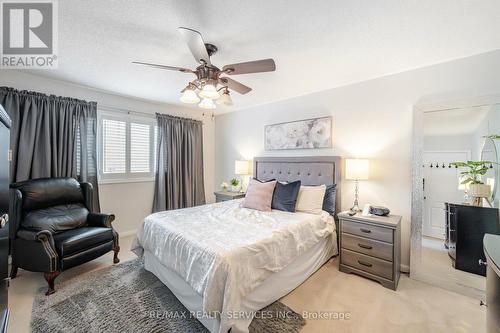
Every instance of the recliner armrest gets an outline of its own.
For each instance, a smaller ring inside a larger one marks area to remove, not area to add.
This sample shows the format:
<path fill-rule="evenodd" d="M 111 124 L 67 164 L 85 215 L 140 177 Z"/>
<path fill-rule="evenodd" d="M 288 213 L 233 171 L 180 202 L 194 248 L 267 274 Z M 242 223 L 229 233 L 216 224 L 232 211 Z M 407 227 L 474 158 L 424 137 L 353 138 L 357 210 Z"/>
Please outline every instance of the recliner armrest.
<path fill-rule="evenodd" d="M 48 239 L 52 238 L 52 234 L 50 231 L 46 230 L 39 231 L 37 232 L 26 229 L 19 229 L 17 233 L 17 237 L 27 240 L 37 240 L 41 241 L 47 238 Z"/>
<path fill-rule="evenodd" d="M 20 267 L 25 269 L 43 272 L 53 272 L 59 270 L 59 256 L 55 248 L 54 240 L 51 232 L 47 230 L 43 230 L 38 232 L 27 229 L 21 228 L 16 232 L 16 236 L 12 241 L 12 257 L 13 267 Z"/>
<path fill-rule="evenodd" d="M 17 237 L 30 241 L 37 241 L 46 242 L 50 243 L 53 248 L 54 243 L 53 239 L 52 234 L 50 231 L 46 230 L 39 231 L 37 232 L 26 229 L 19 229 L 17 233 Z"/>
<path fill-rule="evenodd" d="M 87 221 L 90 226 L 99 227 L 103 227 L 112 228 L 111 223 L 115 220 L 115 216 L 114 214 L 94 213 L 90 213 L 87 218 Z"/>
<path fill-rule="evenodd" d="M 17 233 L 17 237 L 30 241 L 34 241 L 38 240 L 37 236 L 37 232 L 25 229 L 19 229 Z"/>

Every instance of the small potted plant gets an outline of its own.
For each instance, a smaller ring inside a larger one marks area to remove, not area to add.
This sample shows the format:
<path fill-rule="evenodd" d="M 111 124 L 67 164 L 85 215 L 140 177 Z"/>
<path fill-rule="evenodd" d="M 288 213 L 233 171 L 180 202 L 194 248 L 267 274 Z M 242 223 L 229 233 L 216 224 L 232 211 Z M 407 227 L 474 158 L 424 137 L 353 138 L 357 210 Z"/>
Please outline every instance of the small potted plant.
<path fill-rule="evenodd" d="M 236 178 L 234 178 L 230 180 L 231 187 L 231 191 L 234 192 L 239 192 L 241 188 L 240 184 L 240 180 Z"/>
<path fill-rule="evenodd" d="M 466 170 L 462 171 L 461 174 L 463 178 L 461 184 L 469 186 L 468 193 L 473 199 L 472 204 L 479 206 L 481 205 L 482 198 L 488 199 L 491 194 L 491 187 L 488 185 L 483 183 L 481 177 L 487 173 L 489 166 L 494 163 L 490 161 L 468 161 L 466 162 L 454 162 L 450 165 L 457 167 L 466 168 Z"/>

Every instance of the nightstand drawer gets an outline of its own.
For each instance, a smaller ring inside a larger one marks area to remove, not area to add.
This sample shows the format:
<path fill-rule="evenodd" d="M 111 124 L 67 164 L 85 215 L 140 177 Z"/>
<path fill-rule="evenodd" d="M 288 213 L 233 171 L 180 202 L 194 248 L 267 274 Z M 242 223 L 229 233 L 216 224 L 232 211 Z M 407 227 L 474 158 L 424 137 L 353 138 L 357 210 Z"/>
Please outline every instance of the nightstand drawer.
<path fill-rule="evenodd" d="M 391 280 L 393 279 L 393 263 L 391 262 L 369 256 L 351 251 L 350 250 L 342 249 L 341 252 L 341 264 L 349 266 L 353 268 L 367 272 L 377 276 L 385 278 Z"/>
<path fill-rule="evenodd" d="M 373 239 L 390 243 L 393 243 L 393 230 L 389 228 L 379 227 L 381 226 L 375 226 L 370 224 L 360 223 L 348 220 L 342 220 L 342 232 L 360 236 Z"/>
<path fill-rule="evenodd" d="M 344 233 L 341 238 L 342 242 L 342 248 L 343 248 L 358 252 L 389 261 L 393 261 L 393 245 L 388 243 L 374 240 L 349 234 Z"/>

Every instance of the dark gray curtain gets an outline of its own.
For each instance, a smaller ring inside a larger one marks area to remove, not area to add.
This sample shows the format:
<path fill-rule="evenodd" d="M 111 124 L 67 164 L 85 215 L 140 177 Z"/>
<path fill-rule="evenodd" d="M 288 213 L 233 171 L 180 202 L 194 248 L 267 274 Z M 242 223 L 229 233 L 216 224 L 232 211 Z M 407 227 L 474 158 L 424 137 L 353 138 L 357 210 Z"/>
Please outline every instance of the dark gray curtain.
<path fill-rule="evenodd" d="M 20 91 L 5 87 L 0 87 L 0 104 L 2 104 L 12 120 L 11 137 L 12 160 L 11 169 L 11 181 L 14 182 L 37 178 L 50 177 L 72 177 L 82 181 L 91 182 L 94 188 L 94 211 L 99 212 L 99 203 L 97 177 L 96 140 L 97 130 L 97 103 L 27 91 Z"/>
<path fill-rule="evenodd" d="M 160 114 L 156 114 L 158 127 L 157 138 L 157 168 L 155 180 L 155 192 L 153 208 L 154 212 L 190 207 L 205 204 L 203 169 L 203 135 L 202 122 L 190 119 L 182 118 Z"/>

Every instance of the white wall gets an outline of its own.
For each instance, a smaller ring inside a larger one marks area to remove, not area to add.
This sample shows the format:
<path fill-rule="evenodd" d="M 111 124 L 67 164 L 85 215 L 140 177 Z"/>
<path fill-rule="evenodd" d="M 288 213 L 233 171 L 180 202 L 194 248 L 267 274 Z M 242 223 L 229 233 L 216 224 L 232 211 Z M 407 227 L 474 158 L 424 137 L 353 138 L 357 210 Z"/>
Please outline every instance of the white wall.
<path fill-rule="evenodd" d="M 475 149 L 474 137 L 472 133 L 468 133 L 466 134 L 451 135 L 433 136 L 424 136 L 423 140 L 423 147 L 424 151 L 468 151 L 472 153 L 474 147 Z"/>
<path fill-rule="evenodd" d="M 484 136 L 496 134 L 500 134 L 500 105 L 496 105 L 488 106 L 489 110 L 487 114 L 473 134 L 474 144 L 474 149 L 472 158 L 475 160 L 480 160 L 483 147 L 484 143 Z M 500 141 L 496 140 L 496 146 L 500 151 Z"/>
<path fill-rule="evenodd" d="M 105 92 L 86 87 L 70 84 L 66 82 L 54 80 L 18 71 L 2 70 L 0 74 L 0 86 L 7 86 L 22 90 L 30 90 L 44 93 L 76 98 L 92 101 L 96 101 L 99 105 L 153 114 L 156 112 L 188 117 L 203 120 L 204 142 L 204 172 L 206 197 L 208 202 L 213 202 L 214 156 L 214 131 L 215 125 L 210 116 L 201 116 L 203 111 L 165 104 L 150 102 Z M 139 228 L 143 218 L 151 213 L 154 191 L 154 182 L 141 182 L 114 184 L 100 184 L 100 195 L 101 211 L 113 213 L 117 216 L 114 226 L 122 233 L 132 232 Z"/>
<path fill-rule="evenodd" d="M 217 116 L 215 134 L 216 186 L 233 176 L 234 159 L 249 159 L 260 156 L 340 155 L 345 157 L 358 156 L 371 158 L 371 180 L 362 182 L 360 186 L 360 204 L 369 203 L 388 206 L 394 214 L 403 214 L 402 238 L 403 266 L 409 265 L 409 250 L 411 203 L 411 175 L 412 117 L 413 107 L 419 103 L 431 103 L 443 100 L 451 100 L 472 96 L 488 95 L 498 93 L 500 89 L 500 51 L 485 54 L 368 81 L 247 109 L 232 113 Z M 333 131 L 334 149 L 278 151 L 270 152 L 264 151 L 264 125 L 269 124 L 324 116 L 332 115 L 334 124 Z M 353 182 L 344 181 L 342 188 L 342 209 L 346 209 L 351 205 L 353 198 Z"/>

